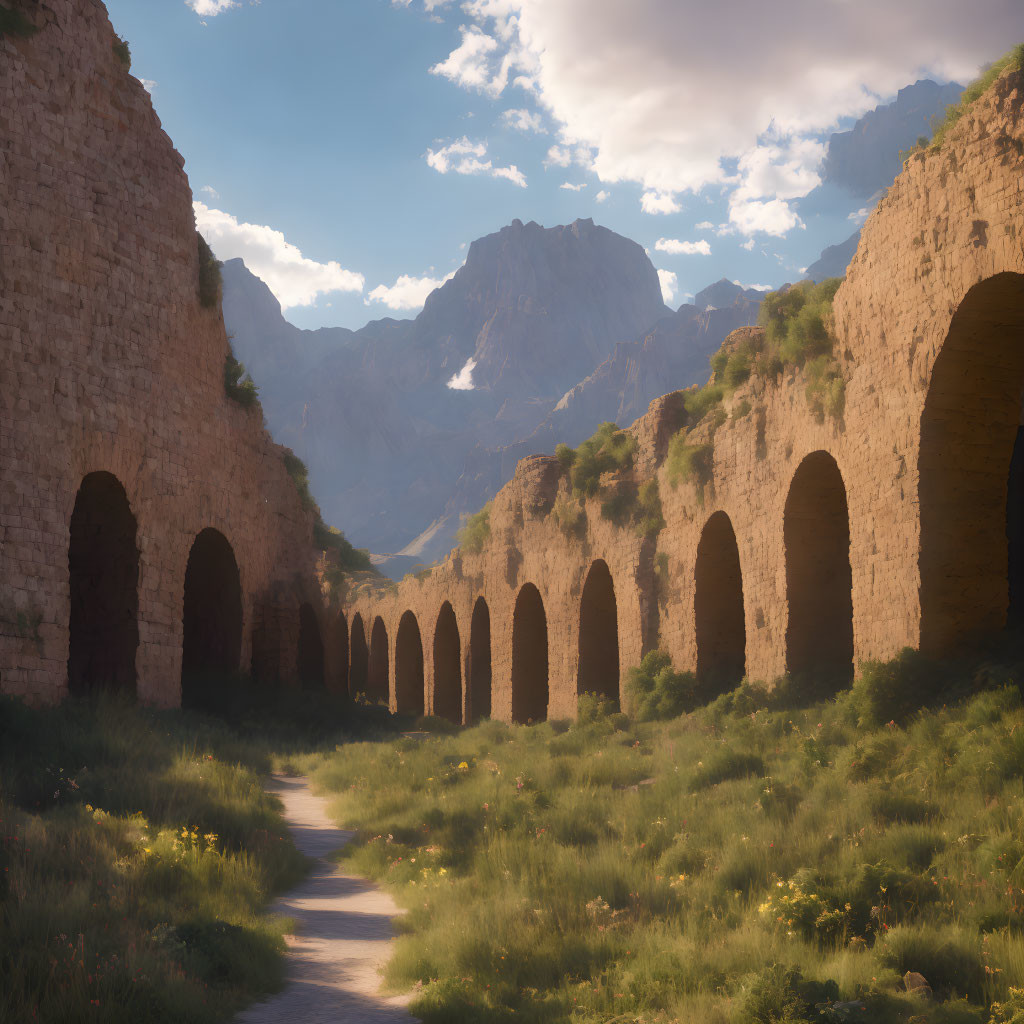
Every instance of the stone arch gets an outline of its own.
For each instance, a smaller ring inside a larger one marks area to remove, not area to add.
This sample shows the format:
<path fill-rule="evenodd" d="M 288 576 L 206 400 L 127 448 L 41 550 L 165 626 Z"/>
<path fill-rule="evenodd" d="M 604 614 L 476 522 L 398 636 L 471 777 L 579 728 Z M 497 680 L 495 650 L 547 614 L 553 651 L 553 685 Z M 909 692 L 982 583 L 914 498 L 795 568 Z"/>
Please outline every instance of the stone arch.
<path fill-rule="evenodd" d="M 548 674 L 548 642 L 546 617 L 542 598 L 536 586 L 527 582 L 519 591 L 513 615 L 512 654 L 512 721 L 523 724 L 544 721 L 547 715 L 549 697 Z"/>
<path fill-rule="evenodd" d="M 314 608 L 307 602 L 301 605 L 299 611 L 299 629 L 297 651 L 297 673 L 300 684 L 304 689 L 314 690 L 323 689 L 325 685 L 325 668 L 324 647 L 319 623 Z"/>
<path fill-rule="evenodd" d="M 139 641 L 138 618 L 139 553 L 137 543 L 137 524 L 122 483 L 109 472 L 93 472 L 83 478 L 71 517 L 68 556 L 70 595 L 68 681 L 71 692 L 79 695 L 102 687 L 134 694 L 136 687 L 136 653 Z"/>
<path fill-rule="evenodd" d="M 400 619 L 396 638 L 395 661 L 396 710 L 400 713 L 419 715 L 424 714 L 424 663 L 421 636 L 415 615 L 410 611 L 406 611 Z"/>
<path fill-rule="evenodd" d="M 594 693 L 612 700 L 619 700 L 620 672 L 617 608 L 613 581 L 607 562 L 598 558 L 591 565 L 583 589 L 580 605 L 578 652 L 577 694 Z"/>
<path fill-rule="evenodd" d="M 233 549 L 225 536 L 214 528 L 206 528 L 199 533 L 192 545 L 186 566 L 182 618 L 183 627 L 181 677 L 183 706 L 194 705 L 209 687 L 224 684 L 226 678 L 239 670 L 242 638 L 242 590 L 239 572 Z"/>
<path fill-rule="evenodd" d="M 698 543 L 695 567 L 695 590 L 694 607 L 697 654 L 696 673 L 701 689 L 709 696 L 732 689 L 745 676 L 746 654 L 746 639 L 742 575 L 737 542 L 729 516 L 723 511 L 717 511 L 707 520 Z"/>
<path fill-rule="evenodd" d="M 787 642 L 787 670 L 795 675 L 815 674 L 836 682 L 849 680 L 853 673 L 853 621 L 849 518 L 846 491 L 841 472 L 834 458 L 827 451 L 816 451 L 805 457 L 794 474 L 785 506 L 784 527 L 788 613 Z"/>
<path fill-rule="evenodd" d="M 458 724 L 462 723 L 462 703 L 461 644 L 455 612 L 450 602 L 445 601 L 440 610 L 434 632 L 433 657 L 434 682 L 433 687 L 433 714 Z"/>
<path fill-rule="evenodd" d="M 372 627 L 368 663 L 368 695 L 373 701 L 389 703 L 390 658 L 388 634 L 382 618 L 377 616 Z"/>
<path fill-rule="evenodd" d="M 1024 384 L 1024 274 L 1000 273 L 972 287 L 957 308 L 933 368 L 922 417 L 919 460 L 921 649 L 934 656 L 958 652 L 1010 622 L 1019 623 L 1024 606 L 1024 444 L 1017 443 L 1022 433 L 1021 391 Z"/>
<path fill-rule="evenodd" d="M 361 614 L 357 613 L 353 616 L 351 628 L 349 682 L 349 693 L 353 696 L 360 693 L 367 694 L 368 686 L 369 651 L 366 640 L 365 630 Z"/>
<path fill-rule="evenodd" d="M 466 720 L 472 723 L 491 716 L 491 688 L 492 680 L 490 619 L 489 608 L 485 599 L 481 595 L 475 603 L 471 620 L 469 645 L 466 674 L 467 684 L 467 703 Z"/>

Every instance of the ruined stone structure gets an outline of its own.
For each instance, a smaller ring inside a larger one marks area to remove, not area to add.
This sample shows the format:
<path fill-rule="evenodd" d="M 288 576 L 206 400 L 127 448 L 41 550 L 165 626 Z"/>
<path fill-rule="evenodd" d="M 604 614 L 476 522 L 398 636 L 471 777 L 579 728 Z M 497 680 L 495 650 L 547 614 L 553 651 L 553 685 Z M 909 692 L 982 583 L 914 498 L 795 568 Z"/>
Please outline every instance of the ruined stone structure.
<path fill-rule="evenodd" d="M 0 691 L 46 702 L 101 683 L 136 691 L 140 699 L 163 705 L 178 704 L 183 673 L 250 671 L 273 680 L 342 683 L 348 648 L 320 638 L 331 633 L 314 573 L 310 513 L 306 511 L 257 410 L 248 411 L 225 395 L 224 367 L 228 344 L 219 309 L 201 307 L 198 294 L 199 261 L 189 182 L 144 90 L 115 53 L 116 38 L 100 0 L 52 0 L 18 5 L 39 30 L 29 38 L 0 39 Z"/>
<path fill-rule="evenodd" d="M 352 666 L 350 685 L 403 710 L 432 712 L 467 721 L 486 713 L 510 722 L 575 716 L 578 691 L 617 694 L 619 677 L 651 648 L 664 648 L 677 666 L 735 681 L 743 675 L 769 681 L 786 672 L 833 670 L 850 675 L 863 660 L 890 657 L 908 645 L 939 655 L 960 649 L 1002 628 L 1024 602 L 1024 526 L 1023 445 L 1016 451 L 1024 378 L 1024 75 L 1007 72 L 948 134 L 940 150 L 915 154 L 865 226 L 859 249 L 835 301 L 835 331 L 846 396 L 844 416 L 818 423 L 808 407 L 804 374 L 791 370 L 779 380 L 752 379 L 725 402 L 727 412 L 752 411 L 727 419 L 714 434 L 713 476 L 707 487 L 669 486 L 664 461 L 668 440 L 681 424 L 681 395 L 666 395 L 630 428 L 638 442 L 635 478 L 658 478 L 667 526 L 651 540 L 602 519 L 598 500 L 589 502 L 582 536 L 566 536 L 551 513 L 556 500 L 567 495 L 568 477 L 554 458 L 527 458 L 493 503 L 490 537 L 480 554 L 454 552 L 424 580 L 408 579 L 392 592 L 359 596 L 350 603 Z"/>

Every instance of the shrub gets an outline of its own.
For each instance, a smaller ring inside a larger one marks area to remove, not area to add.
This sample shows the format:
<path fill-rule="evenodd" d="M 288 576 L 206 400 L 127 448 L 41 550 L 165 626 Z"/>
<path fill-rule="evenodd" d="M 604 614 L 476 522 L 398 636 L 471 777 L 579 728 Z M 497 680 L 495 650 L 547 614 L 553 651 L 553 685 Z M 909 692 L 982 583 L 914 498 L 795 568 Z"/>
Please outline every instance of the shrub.
<path fill-rule="evenodd" d="M 854 682 L 850 698 L 851 704 L 862 728 L 874 728 L 891 720 L 902 723 L 940 689 L 934 668 L 920 652 L 906 647 L 897 657 L 887 662 L 869 661 L 862 664 L 860 677 Z"/>
<path fill-rule="evenodd" d="M 20 12 L 0 5 L 0 38 L 7 36 L 18 38 L 27 38 L 35 34 L 38 30 L 26 16 Z"/>
<path fill-rule="evenodd" d="M 227 397 L 247 409 L 251 409 L 259 404 L 259 391 L 257 386 L 242 363 L 238 361 L 229 347 L 225 360 L 224 375 L 224 387 Z"/>
<path fill-rule="evenodd" d="M 112 45 L 112 49 L 115 56 L 126 70 L 130 70 L 132 62 L 130 48 L 128 42 L 119 36 L 117 36 L 115 41 Z"/>
<path fill-rule="evenodd" d="M 222 284 L 221 262 L 216 259 L 210 247 L 201 234 L 197 233 L 199 277 L 198 286 L 198 291 L 200 303 L 204 308 L 215 308 L 220 301 Z"/>
<path fill-rule="evenodd" d="M 460 548 L 469 553 L 477 554 L 481 552 L 490 534 L 490 528 L 489 519 L 493 502 L 488 502 L 482 509 L 466 518 L 462 527 L 457 533 L 457 541 Z"/>
<path fill-rule="evenodd" d="M 648 721 L 675 718 L 696 706 L 697 689 L 695 676 L 690 672 L 680 673 L 673 671 L 669 655 L 660 651 L 652 651 L 645 655 L 639 666 L 631 668 L 627 674 L 626 689 L 635 718 L 639 721 Z"/>
<path fill-rule="evenodd" d="M 691 423 L 697 423 L 723 400 L 725 392 L 721 385 L 709 382 L 701 388 L 694 390 L 687 390 L 684 394 L 683 403 Z"/>
<path fill-rule="evenodd" d="M 644 537 L 652 537 L 657 535 L 666 525 L 663 513 L 658 482 L 656 478 L 652 478 L 641 485 L 638 492 L 636 514 L 636 529 L 639 536 Z"/>
<path fill-rule="evenodd" d="M 984 995 L 985 967 L 976 933 L 971 934 L 953 925 L 941 928 L 912 925 L 901 925 L 888 930 L 875 946 L 875 957 L 882 966 L 893 968 L 900 976 L 908 972 L 920 973 L 937 994 L 956 994 L 980 1001 Z"/>
<path fill-rule="evenodd" d="M 720 750 L 710 758 L 706 764 L 700 764 L 690 780 L 690 792 L 698 792 L 723 782 L 755 776 L 763 777 L 766 773 L 766 767 L 762 758 L 757 755 L 735 751 L 728 747 Z"/>
<path fill-rule="evenodd" d="M 692 445 L 687 443 L 688 434 L 685 428 L 670 439 L 667 456 L 667 474 L 670 485 L 674 488 L 681 482 L 693 482 L 697 489 L 699 498 L 703 500 L 703 489 L 711 481 L 713 473 L 713 446 L 709 444 L 700 444 Z"/>
<path fill-rule="evenodd" d="M 553 518 L 561 531 L 566 537 L 578 537 L 582 535 L 586 522 L 586 516 L 584 508 L 578 501 L 559 496 L 552 509 Z"/>
<path fill-rule="evenodd" d="M 823 1019 L 814 1005 L 816 998 L 835 998 L 838 992 L 834 983 L 816 986 L 804 982 L 798 969 L 775 964 L 760 972 L 753 980 L 745 995 L 737 1020 L 738 1024 L 805 1024 Z"/>
<path fill-rule="evenodd" d="M 309 488 L 308 470 L 304 462 L 289 449 L 285 449 L 283 459 L 286 470 L 291 477 L 297 489 L 303 508 L 310 512 L 318 509 Z"/>
<path fill-rule="evenodd" d="M 577 714 L 576 725 L 581 726 L 608 720 L 619 714 L 618 702 L 603 695 L 589 692 L 579 694 L 577 701 Z"/>
<path fill-rule="evenodd" d="M 621 430 L 613 422 L 603 422 L 594 434 L 577 448 L 568 462 L 571 467 L 571 479 L 574 495 L 592 498 L 598 492 L 601 475 L 607 472 L 631 468 L 637 440 L 630 434 Z M 555 451 L 564 467 L 567 463 L 568 457 L 564 446 L 560 446 Z"/>
<path fill-rule="evenodd" d="M 984 72 L 965 89 L 958 102 L 948 107 L 941 121 L 935 129 L 930 144 L 936 148 L 941 147 L 944 138 L 970 108 L 994 83 L 1008 69 L 1019 71 L 1024 70 L 1024 43 L 1018 45 L 1003 57 L 987 67 Z"/>
<path fill-rule="evenodd" d="M 1007 996 L 1002 1002 L 992 1004 L 989 1024 L 1024 1024 L 1024 989 L 1011 987 L 1008 991 Z"/>
<path fill-rule="evenodd" d="M 323 522 L 319 514 L 314 521 L 313 536 L 315 545 L 322 550 L 337 552 L 337 563 L 343 570 L 376 572 L 371 563 L 369 551 L 365 549 L 356 549 L 347 539 L 341 531 Z"/>
<path fill-rule="evenodd" d="M 569 470 L 575 462 L 576 456 L 576 451 L 564 443 L 558 443 L 555 449 L 555 455 L 564 470 Z"/>
<path fill-rule="evenodd" d="M 807 363 L 805 368 L 808 381 L 805 392 L 808 404 L 818 423 L 824 422 L 826 415 L 834 419 L 841 419 L 845 408 L 845 383 L 837 362 L 828 355 L 819 355 Z"/>

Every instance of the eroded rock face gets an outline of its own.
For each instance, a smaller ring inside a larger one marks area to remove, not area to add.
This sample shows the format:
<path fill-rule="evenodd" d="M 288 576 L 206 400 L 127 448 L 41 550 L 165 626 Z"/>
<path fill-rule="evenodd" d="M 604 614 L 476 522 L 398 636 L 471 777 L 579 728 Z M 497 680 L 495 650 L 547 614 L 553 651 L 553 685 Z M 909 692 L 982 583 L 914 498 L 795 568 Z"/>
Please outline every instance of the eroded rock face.
<path fill-rule="evenodd" d="M 817 420 L 807 403 L 805 374 L 791 369 L 776 382 L 752 378 L 724 403 L 725 420 L 711 433 L 706 422 L 694 433 L 714 443 L 710 479 L 670 485 L 664 455 L 668 438 L 681 419 L 681 395 L 666 395 L 630 428 L 637 438 L 636 483 L 657 479 L 666 525 L 656 539 L 639 537 L 632 523 L 616 526 L 601 516 L 600 498 L 585 502 L 585 521 L 576 533 L 563 532 L 555 516 L 515 518 L 523 482 L 514 479 L 495 499 L 489 542 L 479 555 L 463 554 L 458 578 L 446 562 L 423 581 L 406 581 L 394 593 L 353 603 L 364 620 L 379 616 L 391 635 L 400 615 L 410 610 L 424 626 L 426 707 L 432 707 L 430 634 L 443 601 L 452 602 L 464 650 L 471 641 L 472 610 L 482 598 L 489 609 L 493 716 L 510 721 L 517 704 L 514 649 L 528 627 L 518 611 L 525 585 L 536 587 L 546 615 L 544 632 L 530 616 L 531 643 L 546 643 L 547 715 L 572 718 L 582 688 L 580 651 L 596 641 L 587 635 L 580 604 L 585 581 L 597 559 L 606 563 L 615 589 L 618 652 L 622 675 L 653 647 L 669 651 L 677 668 L 699 669 L 704 636 L 717 654 L 741 635 L 746 675 L 765 681 L 843 651 L 848 673 L 865 659 L 888 659 L 908 644 L 936 654 L 958 649 L 1004 626 L 1013 593 L 1012 566 L 1022 562 L 1024 531 L 1007 513 L 1007 498 L 1021 489 L 1012 475 L 1024 387 L 1024 189 L 1024 75 L 1008 72 L 963 118 L 938 149 L 913 156 L 864 228 L 860 244 L 835 301 L 836 354 L 846 388 L 842 415 Z M 735 628 L 735 601 L 714 583 L 722 574 L 696 572 L 698 553 L 712 551 L 708 565 L 736 565 L 735 555 L 723 548 L 733 536 L 742 584 L 743 630 Z M 556 499 L 570 501 L 568 476 L 562 473 Z M 472 666 L 464 662 L 463 692 L 470 690 Z M 728 624 L 707 610 L 730 608 Z M 700 631 L 694 608 L 705 609 Z"/>
<path fill-rule="evenodd" d="M 311 521 L 257 412 L 248 412 L 225 396 L 223 373 L 228 346 L 220 311 L 199 306 L 197 242 L 188 181 L 144 89 L 113 54 L 114 33 L 99 0 L 52 0 L 29 15 L 40 30 L 28 40 L 0 39 L 0 205 L 3 257 L 0 263 L 0 661 L 0 691 L 40 701 L 55 701 L 67 692 L 69 667 L 83 685 L 109 682 L 135 689 L 141 699 L 166 706 L 179 703 L 187 564 L 199 533 L 213 529 L 229 546 L 238 577 L 223 583 L 226 595 L 241 587 L 240 635 L 221 644 L 206 643 L 200 623 L 196 650 L 233 651 L 234 665 L 290 680 L 296 675 L 299 603 L 317 599 L 311 548 Z"/>

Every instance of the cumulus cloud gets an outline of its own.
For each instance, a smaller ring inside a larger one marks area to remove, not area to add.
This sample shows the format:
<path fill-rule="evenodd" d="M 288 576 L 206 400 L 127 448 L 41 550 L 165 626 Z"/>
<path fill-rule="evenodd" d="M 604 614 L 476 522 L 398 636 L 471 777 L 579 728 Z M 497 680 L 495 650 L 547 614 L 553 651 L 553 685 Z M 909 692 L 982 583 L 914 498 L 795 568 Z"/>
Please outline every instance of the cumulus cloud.
<path fill-rule="evenodd" d="M 705 220 L 695 225 L 695 230 L 712 230 L 715 226 L 712 222 Z"/>
<path fill-rule="evenodd" d="M 1018 0 L 979 0 L 966 14 L 961 0 L 866 0 L 830 3 L 824 18 L 819 0 L 788 0 L 784 18 L 775 6 L 751 0 L 699 5 L 671 0 L 559 0 L 465 0 L 462 43 L 435 69 L 458 84 L 497 95 L 516 83 L 527 86 L 558 127 L 560 151 L 583 148 L 590 154 L 587 166 L 605 183 L 631 181 L 653 196 L 672 196 L 714 185 L 737 190 L 735 223 L 749 223 L 766 211 L 749 203 L 767 204 L 775 230 L 787 220 L 771 202 L 794 200 L 813 187 L 821 156 L 816 137 L 834 128 L 841 117 L 858 116 L 921 76 L 965 80 L 1006 48 L 1005 39 L 1019 37 L 1020 13 Z"/>
<path fill-rule="evenodd" d="M 655 249 L 670 255 L 711 255 L 711 245 L 706 240 L 692 241 L 683 241 L 667 238 L 659 238 L 655 244 Z"/>
<path fill-rule="evenodd" d="M 472 379 L 472 374 L 477 364 L 475 358 L 470 358 L 458 373 L 452 376 L 447 383 L 448 388 L 454 390 L 474 390 L 474 385 Z"/>
<path fill-rule="evenodd" d="M 744 289 L 749 290 L 763 291 L 764 292 L 773 291 L 772 286 L 760 284 L 745 284 L 738 280 L 734 279 L 732 283 Z"/>
<path fill-rule="evenodd" d="M 566 190 L 576 192 L 580 192 L 588 186 L 585 183 L 577 184 L 565 182 L 558 187 L 562 190 Z"/>
<path fill-rule="evenodd" d="M 523 188 L 527 188 L 527 182 L 525 177 L 515 164 L 506 167 L 495 166 L 490 159 L 483 159 L 487 154 L 487 144 L 482 142 L 474 143 L 464 136 L 436 150 L 428 149 L 426 159 L 429 166 L 442 174 L 452 172 L 462 175 L 488 175 L 493 177 L 506 179 Z"/>
<path fill-rule="evenodd" d="M 526 133 L 544 133 L 543 120 L 537 112 L 521 108 L 516 108 L 503 111 L 502 118 L 505 123 L 519 131 Z"/>
<path fill-rule="evenodd" d="M 312 305 L 320 294 L 336 291 L 362 292 L 365 283 L 363 275 L 344 269 L 336 262 L 320 263 L 305 257 L 296 246 L 286 241 L 284 234 L 270 227 L 238 221 L 234 216 L 195 200 L 193 204 L 198 229 L 204 236 L 219 259 L 242 258 L 249 270 L 265 282 L 284 308 Z"/>
<path fill-rule="evenodd" d="M 598 203 L 604 203 L 610 197 L 610 193 L 606 190 L 600 190 L 595 197 L 595 201 Z"/>
<path fill-rule="evenodd" d="M 732 204 L 729 211 L 730 225 L 741 234 L 750 235 L 761 233 L 781 237 L 796 226 L 803 226 L 802 221 L 788 203 L 780 199 L 770 200 L 748 200 Z"/>
<path fill-rule="evenodd" d="M 645 191 L 641 198 L 641 208 L 644 212 L 653 215 L 678 213 L 682 208 L 671 193 L 661 193 L 653 191 Z"/>
<path fill-rule="evenodd" d="M 660 269 L 657 271 L 663 297 L 666 304 L 671 304 L 675 296 L 678 285 L 678 278 L 675 272 Z"/>
<path fill-rule="evenodd" d="M 200 192 L 204 193 L 212 200 L 220 200 L 220 195 L 216 189 L 209 185 L 205 185 L 200 188 Z"/>
<path fill-rule="evenodd" d="M 238 0 L 186 0 L 187 5 L 193 9 L 199 15 L 205 17 L 211 17 L 233 8 L 239 6 Z"/>
<path fill-rule="evenodd" d="M 754 238 L 749 238 L 748 240 L 741 244 L 741 248 L 742 248 L 748 251 L 752 251 L 756 244 Z"/>
<path fill-rule="evenodd" d="M 158 83 L 155 81 L 143 78 L 139 78 L 140 82 L 148 93 L 152 94 Z"/>
<path fill-rule="evenodd" d="M 409 275 L 400 275 L 392 286 L 379 285 L 368 293 L 367 304 L 372 301 L 382 303 L 390 309 L 398 311 L 418 310 L 422 308 L 429 294 L 454 276 L 454 271 L 439 280 L 428 275 L 420 277 L 413 277 Z"/>

